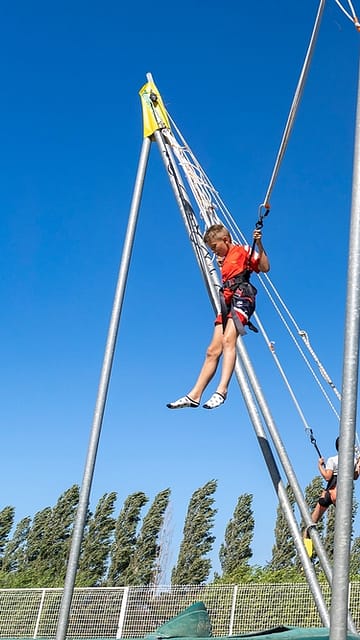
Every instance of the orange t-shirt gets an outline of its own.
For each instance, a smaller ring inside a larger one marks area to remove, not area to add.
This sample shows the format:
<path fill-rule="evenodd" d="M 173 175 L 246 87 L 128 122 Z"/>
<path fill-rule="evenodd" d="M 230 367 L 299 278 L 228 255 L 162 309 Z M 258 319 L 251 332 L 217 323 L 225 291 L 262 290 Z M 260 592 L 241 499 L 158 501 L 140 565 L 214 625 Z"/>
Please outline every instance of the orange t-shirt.
<path fill-rule="evenodd" d="M 221 268 L 222 282 L 225 282 L 248 268 L 252 271 L 259 273 L 259 254 L 256 252 L 253 253 L 248 266 L 248 259 L 252 248 L 248 245 L 231 245 L 231 246 L 225 258 Z M 229 303 L 234 293 L 229 289 L 224 289 L 224 296 L 227 303 Z"/>
<path fill-rule="evenodd" d="M 252 248 L 248 245 L 243 246 L 241 245 L 232 245 L 229 250 L 225 258 L 221 268 L 222 280 L 224 282 L 245 270 L 247 267 L 247 262 Z M 249 269 L 259 274 L 259 256 L 257 252 L 254 252 L 250 260 Z"/>

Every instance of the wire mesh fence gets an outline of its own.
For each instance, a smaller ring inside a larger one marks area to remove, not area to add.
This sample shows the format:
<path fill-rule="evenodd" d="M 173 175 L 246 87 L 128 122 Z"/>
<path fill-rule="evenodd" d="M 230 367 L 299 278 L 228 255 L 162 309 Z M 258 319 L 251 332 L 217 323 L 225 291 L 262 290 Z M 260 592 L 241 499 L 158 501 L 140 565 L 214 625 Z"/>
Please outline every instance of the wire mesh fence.
<path fill-rule="evenodd" d="M 208 610 L 214 636 L 235 635 L 269 629 L 280 625 L 306 627 L 320 627 L 322 624 L 307 583 L 281 584 L 249 584 L 233 585 L 134 587 L 104 588 L 78 588 L 74 591 L 67 633 L 67 638 L 137 638 L 153 633 L 156 629 L 195 602 L 202 601 Z M 63 589 L 45 589 L 0 589 L 0 638 L 45 638 L 50 639 L 55 637 Z M 360 583 L 352 583 L 350 591 L 350 608 L 356 626 L 360 629 Z M 330 607 L 330 588 L 323 584 L 323 593 L 326 604 Z"/>

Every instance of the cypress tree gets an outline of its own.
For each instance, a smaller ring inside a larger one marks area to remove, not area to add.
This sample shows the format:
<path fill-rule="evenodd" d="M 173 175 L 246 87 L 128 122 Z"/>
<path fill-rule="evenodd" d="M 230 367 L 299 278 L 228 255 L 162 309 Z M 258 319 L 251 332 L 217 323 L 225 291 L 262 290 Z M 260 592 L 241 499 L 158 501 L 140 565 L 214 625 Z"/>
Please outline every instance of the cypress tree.
<path fill-rule="evenodd" d="M 223 575 L 231 574 L 241 567 L 249 567 L 249 561 L 252 556 L 251 544 L 253 539 L 255 523 L 251 506 L 252 502 L 253 496 L 249 494 L 244 494 L 239 497 L 232 518 L 227 525 L 225 533 L 225 541 L 220 548 L 219 557 L 222 569 Z"/>
<path fill-rule="evenodd" d="M 296 551 L 295 546 L 287 522 L 280 504 L 277 506 L 277 515 L 275 527 L 275 543 L 272 549 L 272 558 L 270 564 L 270 569 L 274 571 L 291 568 L 295 565 Z M 292 507 L 293 508 L 295 500 L 289 484 L 286 489 L 289 500 Z"/>
<path fill-rule="evenodd" d="M 65 577 L 68 556 L 69 552 L 74 521 L 79 499 L 79 489 L 78 485 L 74 485 L 61 495 L 52 511 L 50 521 L 50 529 L 48 529 L 46 537 L 49 545 L 48 553 L 46 559 L 47 567 L 49 570 L 52 584 L 48 586 L 61 586 Z"/>
<path fill-rule="evenodd" d="M 216 538 L 211 533 L 214 521 L 214 517 L 217 510 L 212 507 L 214 500 L 213 496 L 217 487 L 217 480 L 211 480 L 202 487 L 195 491 L 190 499 L 183 531 L 183 538 L 180 547 L 177 564 L 172 570 L 171 581 L 173 585 L 201 584 L 205 582 L 209 575 L 211 567 L 211 560 L 205 557 L 210 551 Z"/>
<path fill-rule="evenodd" d="M 12 528 L 14 521 L 14 517 L 15 511 L 14 507 L 10 506 L 5 506 L 0 512 L 0 569 L 2 568 L 3 558 L 5 546 L 7 544 L 10 532 Z"/>
<path fill-rule="evenodd" d="M 27 557 L 26 548 L 28 536 L 30 528 L 31 518 L 29 517 L 24 517 L 17 525 L 13 536 L 7 543 L 5 547 L 4 553 L 2 570 L 9 573 L 25 571 L 26 567 L 26 561 Z"/>
<path fill-rule="evenodd" d="M 170 495 L 170 489 L 168 488 L 158 493 L 144 518 L 127 573 L 127 584 L 132 585 L 146 585 L 153 584 L 155 580 L 155 575 L 159 556 L 160 548 L 158 542 L 164 520 L 164 515 L 169 503 Z"/>
<path fill-rule="evenodd" d="M 128 496 L 125 501 L 122 509 L 116 521 L 115 530 L 115 537 L 110 554 L 110 564 L 107 582 L 108 586 L 126 586 L 127 572 L 135 547 L 137 530 L 140 519 L 141 510 L 148 500 L 147 496 L 142 492 L 137 492 Z"/>
<path fill-rule="evenodd" d="M 89 586 L 93 587 L 102 585 L 106 578 L 106 573 L 107 563 L 113 537 L 115 525 L 115 520 L 112 516 L 116 499 L 116 492 L 102 495 L 97 505 L 94 515 L 90 515 L 88 520 L 84 537 L 82 547 L 77 578 L 77 586 Z"/>

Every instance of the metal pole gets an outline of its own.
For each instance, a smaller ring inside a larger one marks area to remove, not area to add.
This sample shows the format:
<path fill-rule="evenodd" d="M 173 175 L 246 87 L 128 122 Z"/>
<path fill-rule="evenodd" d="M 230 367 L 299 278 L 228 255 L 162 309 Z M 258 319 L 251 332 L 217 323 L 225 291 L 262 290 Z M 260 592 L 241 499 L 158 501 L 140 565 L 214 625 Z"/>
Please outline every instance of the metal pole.
<path fill-rule="evenodd" d="M 268 429 L 283 468 L 292 489 L 302 517 L 307 526 L 312 523 L 306 502 L 304 498 L 296 476 L 281 439 L 257 378 L 249 357 L 243 340 L 238 340 L 237 347 L 238 354 L 248 376 L 256 399 Z M 333 580 L 331 567 L 325 550 L 318 532 L 311 529 L 311 536 L 321 564 L 328 582 L 331 586 Z M 317 592 L 317 580 L 315 572 L 309 572 L 307 576 L 308 581 L 313 594 Z M 349 612 L 347 612 L 349 628 L 356 633 L 356 628 Z M 304 546 L 301 540 L 301 549 L 300 558 L 306 572 L 303 560 L 308 561 L 307 554 L 303 555 Z M 297 528 L 293 534 L 296 547 L 298 548 L 298 540 L 299 532 Z"/>
<path fill-rule="evenodd" d="M 330 640 L 341 640 L 347 637 L 346 614 L 349 589 L 350 546 L 352 529 L 352 507 L 355 439 L 358 379 L 360 310 L 360 76 L 358 82 L 357 110 L 355 128 L 354 158 L 351 215 L 348 265 L 343 374 L 342 387 L 342 399 L 340 421 L 339 462 L 337 490 L 337 502 L 335 522 L 333 588 L 332 595 Z"/>
<path fill-rule="evenodd" d="M 99 384 L 83 478 L 73 533 L 58 621 L 56 636 L 56 640 L 64 640 L 67 632 L 70 610 L 84 529 L 86 521 L 91 487 L 102 424 L 110 377 L 119 323 L 135 233 L 144 180 L 151 143 L 150 139 L 145 138 L 142 146 L 131 206 L 113 306 Z"/>
<path fill-rule="evenodd" d="M 264 430 L 253 398 L 238 357 L 235 368 L 236 376 L 252 423 L 257 436 L 258 442 L 269 471 L 275 491 L 293 537 L 296 549 L 303 567 L 306 577 L 321 619 L 324 626 L 329 626 L 329 613 L 324 600 L 312 563 L 306 552 L 298 526 L 287 493 L 280 476 L 277 465 L 270 447 Z M 241 349 L 242 337 L 238 338 L 238 349 Z"/>

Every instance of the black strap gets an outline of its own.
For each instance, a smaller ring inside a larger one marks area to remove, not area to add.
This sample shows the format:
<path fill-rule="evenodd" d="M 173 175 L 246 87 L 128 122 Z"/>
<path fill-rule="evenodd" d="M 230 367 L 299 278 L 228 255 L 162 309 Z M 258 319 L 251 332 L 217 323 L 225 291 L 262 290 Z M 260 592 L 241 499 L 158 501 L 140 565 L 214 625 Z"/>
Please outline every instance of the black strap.
<path fill-rule="evenodd" d="M 250 279 L 251 271 L 247 269 L 237 274 L 223 283 L 221 289 L 227 288 L 232 290 L 233 292 L 237 289 L 239 285 L 245 282 L 249 283 Z"/>

